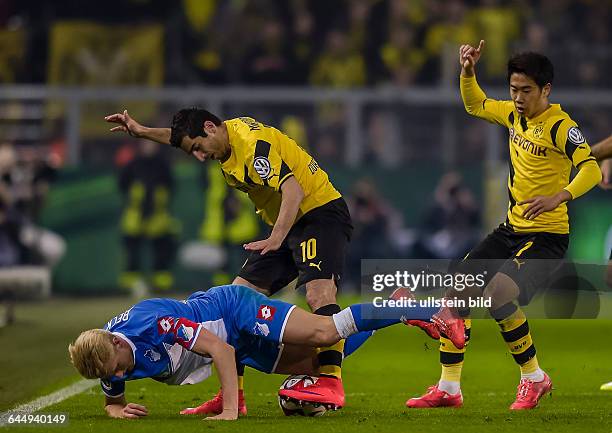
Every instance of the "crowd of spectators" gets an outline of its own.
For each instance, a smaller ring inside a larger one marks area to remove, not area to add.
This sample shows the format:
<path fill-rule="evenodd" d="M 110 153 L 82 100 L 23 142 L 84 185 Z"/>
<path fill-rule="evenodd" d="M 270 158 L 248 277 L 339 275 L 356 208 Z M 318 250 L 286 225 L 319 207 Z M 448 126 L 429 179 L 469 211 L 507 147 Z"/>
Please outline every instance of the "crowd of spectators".
<path fill-rule="evenodd" d="M 106 25 L 135 27 L 156 22 L 164 28 L 164 50 L 157 54 L 164 59 L 164 85 L 204 84 L 213 85 L 236 84 L 259 85 L 310 85 L 338 87 L 436 85 L 445 79 L 444 68 L 452 50 L 453 63 L 457 44 L 485 39 L 488 44 L 487 54 L 479 71 L 481 77 L 491 82 L 504 82 L 506 57 L 515 50 L 538 50 L 548 54 L 558 67 L 557 83 L 585 86 L 610 86 L 607 76 L 612 56 L 609 49 L 611 9 L 608 2 L 596 0 L 334 0 L 318 1 L 296 0 L 185 0 L 170 2 L 163 0 L 122 0 L 112 4 L 63 0 L 42 3 L 30 0 L 4 0 L 0 5 L 0 45 L 7 47 L 0 59 L 0 82 L 45 82 L 52 41 L 50 34 L 57 22 L 84 20 Z M 23 55 L 13 47 L 21 42 L 25 48 Z M 21 31 L 19 38 L 10 31 Z"/>

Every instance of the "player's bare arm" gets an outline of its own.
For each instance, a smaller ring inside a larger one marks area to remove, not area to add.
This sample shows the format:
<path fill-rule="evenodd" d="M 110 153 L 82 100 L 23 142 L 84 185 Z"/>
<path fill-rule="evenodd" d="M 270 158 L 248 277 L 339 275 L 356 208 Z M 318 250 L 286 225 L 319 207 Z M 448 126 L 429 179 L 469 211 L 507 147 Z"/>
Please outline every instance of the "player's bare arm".
<path fill-rule="evenodd" d="M 281 185 L 282 199 L 278 217 L 271 232 L 270 236 L 266 239 L 245 244 L 244 249 L 252 251 L 261 251 L 262 255 L 270 251 L 274 251 L 278 249 L 287 235 L 293 224 L 304 196 L 304 191 L 293 175 Z"/>
<path fill-rule="evenodd" d="M 481 40 L 476 48 L 468 44 L 464 44 L 460 46 L 459 51 L 459 61 L 462 68 L 461 75 L 465 77 L 472 77 L 475 73 L 475 65 L 479 60 L 483 50 L 485 42 L 484 40 Z"/>
<path fill-rule="evenodd" d="M 109 130 L 112 132 L 124 132 L 136 137 L 148 139 L 159 143 L 169 145 L 170 141 L 171 132 L 170 128 L 152 128 L 141 125 L 129 115 L 127 109 L 122 113 L 116 113 L 105 117 L 105 120 L 110 123 L 118 124 Z"/>
<path fill-rule="evenodd" d="M 591 151 L 593 155 L 598 161 L 603 161 L 612 158 L 612 134 L 610 136 L 603 140 L 591 146 Z"/>
<path fill-rule="evenodd" d="M 195 343 L 191 350 L 198 354 L 211 357 L 215 365 L 223 393 L 223 413 L 206 419 L 213 420 L 234 420 L 238 418 L 238 387 L 234 348 L 206 329 L 202 329 L 199 334 Z"/>
<path fill-rule="evenodd" d="M 612 135 L 595 144 L 591 148 L 591 152 L 596 159 L 601 162 L 602 181 L 599 186 L 603 189 L 612 189 Z"/>
<path fill-rule="evenodd" d="M 118 418 L 137 419 L 148 415 L 148 411 L 145 406 L 134 403 L 127 403 L 123 395 L 119 397 L 113 397 L 105 396 L 105 410 L 108 415 L 113 418 Z"/>

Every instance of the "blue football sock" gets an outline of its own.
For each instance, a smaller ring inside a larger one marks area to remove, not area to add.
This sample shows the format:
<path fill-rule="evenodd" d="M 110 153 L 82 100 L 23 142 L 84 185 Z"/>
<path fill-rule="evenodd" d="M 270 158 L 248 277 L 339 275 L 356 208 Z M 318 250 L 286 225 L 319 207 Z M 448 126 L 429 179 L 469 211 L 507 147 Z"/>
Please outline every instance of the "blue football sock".
<path fill-rule="evenodd" d="M 344 351 L 344 358 L 350 355 L 353 353 L 359 348 L 375 333 L 374 329 L 369 331 L 365 331 L 354 334 L 350 336 L 345 340 Z"/>
<path fill-rule="evenodd" d="M 440 307 L 420 307 L 417 302 L 416 306 L 396 307 L 377 307 L 371 304 L 356 304 L 349 307 L 358 331 L 365 331 L 379 329 L 399 323 L 404 319 L 411 320 L 429 320 L 431 316 L 439 311 Z"/>

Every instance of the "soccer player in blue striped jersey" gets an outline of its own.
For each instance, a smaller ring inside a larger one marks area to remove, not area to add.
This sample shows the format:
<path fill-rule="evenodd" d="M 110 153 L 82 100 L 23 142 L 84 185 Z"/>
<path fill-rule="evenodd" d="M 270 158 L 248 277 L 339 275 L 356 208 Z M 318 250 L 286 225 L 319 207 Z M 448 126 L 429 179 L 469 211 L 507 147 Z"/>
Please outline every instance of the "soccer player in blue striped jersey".
<path fill-rule="evenodd" d="M 105 410 L 109 416 L 119 418 L 137 418 L 149 414 L 145 406 L 125 401 L 125 381 L 149 378 L 171 385 L 195 384 L 209 377 L 214 363 L 221 383 L 223 398 L 223 411 L 211 419 L 229 420 L 238 418 L 238 391 L 236 361 L 266 373 L 293 374 L 317 374 L 317 347 L 334 344 L 342 339 L 347 339 L 346 347 L 354 351 L 371 335 L 371 331 L 399 323 L 406 319 L 429 320 L 438 308 L 404 305 L 377 307 L 372 304 L 357 304 L 343 310 L 331 317 L 312 314 L 285 302 L 268 298 L 248 287 L 237 285 L 215 287 L 205 292 L 196 292 L 184 301 L 169 299 L 149 299 L 138 303 L 109 321 L 104 328 L 84 331 L 69 348 L 72 363 L 82 376 L 89 378 L 100 378 L 102 389 L 106 397 Z M 298 399 L 304 390 L 284 389 L 278 393 L 287 398 Z M 449 327 L 463 330 L 463 322 L 459 321 L 438 324 L 447 333 Z M 326 404 L 325 396 L 312 392 L 313 401 Z"/>

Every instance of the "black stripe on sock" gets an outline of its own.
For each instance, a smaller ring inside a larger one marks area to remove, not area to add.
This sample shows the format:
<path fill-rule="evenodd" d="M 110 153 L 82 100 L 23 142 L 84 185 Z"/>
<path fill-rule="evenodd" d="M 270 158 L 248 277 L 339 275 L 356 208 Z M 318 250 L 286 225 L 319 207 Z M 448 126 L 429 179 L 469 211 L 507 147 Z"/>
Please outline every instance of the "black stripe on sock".
<path fill-rule="evenodd" d="M 443 364 L 456 364 L 464 361 L 464 353 L 453 353 L 440 351 L 440 363 Z"/>
<path fill-rule="evenodd" d="M 518 308 L 515 304 L 510 302 L 504 305 L 496 310 L 491 310 L 490 313 L 493 318 L 498 322 L 503 320 L 511 316 L 515 312 L 516 312 Z"/>
<path fill-rule="evenodd" d="M 239 376 L 244 376 L 245 369 L 245 365 L 239 362 L 236 362 L 236 368 L 238 377 Z"/>
<path fill-rule="evenodd" d="M 518 340 L 528 335 L 529 333 L 529 326 L 526 320 L 522 325 L 510 331 L 501 332 L 503 339 L 507 342 L 513 342 Z"/>
<path fill-rule="evenodd" d="M 342 353 L 336 350 L 327 350 L 319 352 L 318 357 L 319 365 L 323 366 L 324 365 L 333 365 L 341 367 L 342 363 Z"/>
<path fill-rule="evenodd" d="M 313 313 L 317 315 L 327 316 L 331 316 L 340 312 L 341 310 L 340 306 L 337 304 L 328 304 L 315 310 Z"/>
<path fill-rule="evenodd" d="M 536 355 L 536 350 L 535 345 L 532 344 L 529 348 L 522 353 L 520 354 L 513 354 L 514 359 L 517 364 L 522 365 L 524 364 Z"/>

